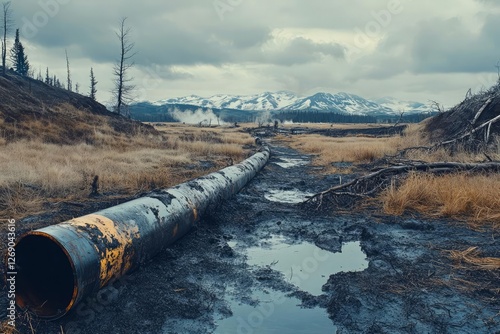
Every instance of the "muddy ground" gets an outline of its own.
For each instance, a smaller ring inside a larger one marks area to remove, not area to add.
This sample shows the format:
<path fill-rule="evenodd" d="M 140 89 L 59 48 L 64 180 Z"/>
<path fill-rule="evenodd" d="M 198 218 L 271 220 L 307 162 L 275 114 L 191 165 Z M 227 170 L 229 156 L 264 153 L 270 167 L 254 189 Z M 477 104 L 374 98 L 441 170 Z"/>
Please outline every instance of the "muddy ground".
<path fill-rule="evenodd" d="M 297 204 L 270 201 L 276 198 L 291 202 L 298 201 L 294 196 L 316 193 L 338 183 L 339 175 L 320 176 L 309 164 L 311 157 L 297 152 L 271 140 L 272 156 L 267 166 L 242 192 L 207 215 L 192 232 L 134 272 L 105 288 L 99 295 L 80 304 L 76 310 L 60 320 L 49 322 L 31 319 L 32 328 L 37 334 L 116 333 L 164 334 L 171 333 L 487 333 L 500 333 L 499 273 L 454 268 L 454 264 L 447 256 L 447 250 L 462 250 L 472 246 L 480 246 L 486 256 L 500 256 L 499 233 L 494 231 L 474 231 L 452 221 L 438 221 L 416 216 L 399 218 L 387 216 L 375 209 L 353 212 L 306 212 Z M 267 265 L 249 264 L 248 257 L 250 249 L 271 247 L 277 236 L 286 245 L 313 244 L 332 253 L 341 252 L 342 245 L 358 241 L 366 259 L 366 269 L 323 276 L 319 293 L 311 293 L 294 285 L 298 278 L 307 281 L 322 259 L 314 254 L 302 258 L 291 252 L 290 258 L 297 256 L 297 263 L 285 273 L 276 269 L 279 261 L 269 256 Z M 73 207 L 70 203 L 54 213 L 77 216 L 99 209 L 100 203 L 90 207 Z M 27 315 L 20 314 L 17 324 L 20 333 L 32 333 Z M 19 230 L 42 224 L 39 216 L 18 222 Z M 5 300 L 1 299 L 0 315 L 4 318 Z M 284 311 L 279 311 L 280 305 L 288 305 Z"/>

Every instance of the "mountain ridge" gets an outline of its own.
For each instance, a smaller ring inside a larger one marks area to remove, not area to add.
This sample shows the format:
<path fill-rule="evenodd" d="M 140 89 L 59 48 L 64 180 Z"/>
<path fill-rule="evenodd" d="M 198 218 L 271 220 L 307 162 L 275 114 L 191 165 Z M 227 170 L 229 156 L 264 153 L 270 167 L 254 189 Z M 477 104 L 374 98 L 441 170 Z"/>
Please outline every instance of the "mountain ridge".
<path fill-rule="evenodd" d="M 190 105 L 204 108 L 223 109 L 229 109 L 247 111 L 270 111 L 274 112 L 287 111 L 312 111 L 333 112 L 356 115 L 393 116 L 400 115 L 402 111 L 407 114 L 430 113 L 434 110 L 431 104 L 412 101 L 405 101 L 397 99 L 393 97 L 385 97 L 373 100 L 364 98 L 358 95 L 344 92 L 335 93 L 319 92 L 309 96 L 303 97 L 299 96 L 292 92 L 288 91 L 267 92 L 269 91 L 258 94 L 250 95 L 239 95 L 219 94 L 208 97 L 203 97 L 195 95 L 166 99 L 153 102 L 142 102 L 157 106 L 161 106 Z"/>

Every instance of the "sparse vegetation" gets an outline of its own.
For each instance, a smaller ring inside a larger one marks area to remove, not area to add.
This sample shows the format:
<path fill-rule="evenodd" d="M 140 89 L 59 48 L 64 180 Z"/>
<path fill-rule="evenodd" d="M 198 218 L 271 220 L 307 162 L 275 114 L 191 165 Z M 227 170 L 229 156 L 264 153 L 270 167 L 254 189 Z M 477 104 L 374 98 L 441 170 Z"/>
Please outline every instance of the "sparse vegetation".
<path fill-rule="evenodd" d="M 369 163 L 386 155 L 395 154 L 398 146 L 397 139 L 393 138 L 346 137 L 342 138 L 332 137 L 328 137 L 317 134 L 306 134 L 290 137 L 283 136 L 276 138 L 287 143 L 293 148 L 309 154 L 315 154 L 313 165 L 325 167 L 323 173 L 327 174 L 335 172 L 351 172 L 345 169 L 339 170 L 331 165 L 334 162 Z"/>
<path fill-rule="evenodd" d="M 440 176 L 410 173 L 401 184 L 397 186 L 393 183 L 380 197 L 381 202 L 386 213 L 397 215 L 412 211 L 427 215 L 442 217 L 450 217 L 460 220 L 467 220 L 471 226 L 477 228 L 491 223 L 496 228 L 500 228 L 500 175 L 496 174 L 490 175 L 481 175 L 453 174 Z"/>
<path fill-rule="evenodd" d="M 500 229 L 500 178 L 499 174 L 483 175 L 458 173 L 438 176 L 432 174 L 418 173 L 411 173 L 400 182 L 393 182 L 389 188 L 382 192 L 378 200 L 386 213 L 396 215 L 413 212 L 436 217 L 450 217 L 463 221 L 467 221 L 474 229 L 486 224 Z M 421 132 L 426 124 L 416 124 L 409 126 L 402 136 L 386 138 L 358 137 L 346 137 L 342 138 L 328 137 L 317 134 L 300 135 L 289 137 L 280 136 L 279 140 L 286 142 L 292 147 L 306 153 L 315 155 L 314 164 L 325 167 L 322 173 L 351 173 L 356 164 L 372 162 L 385 156 L 391 156 L 408 147 L 429 146 L 429 139 Z M 451 161 L 462 162 L 478 162 L 486 160 L 483 152 L 471 153 L 459 147 L 452 151 L 445 148 L 439 148 L 433 151 L 421 150 L 410 151 L 406 157 L 415 161 L 426 162 Z M 494 160 L 500 160 L 500 140 L 497 136 L 487 155 Z M 354 167 L 338 169 L 331 164 L 335 162 L 354 162 Z"/>
<path fill-rule="evenodd" d="M 303 208 L 317 209 L 323 205 L 332 211 L 335 206 L 340 210 L 357 207 L 353 203 L 361 204 L 358 208 L 370 208 L 393 216 L 418 215 L 428 220 L 448 218 L 450 231 L 456 226 L 458 232 L 463 225 L 473 230 L 484 238 L 495 238 L 495 234 L 500 230 L 500 174 L 494 172 L 488 173 L 475 170 L 454 172 L 444 171 L 412 172 L 406 175 L 395 173 L 369 179 L 368 177 L 382 171 L 400 167 L 407 167 L 413 164 L 430 166 L 432 162 L 450 162 L 481 163 L 487 160 L 500 161 L 500 137 L 492 138 L 488 146 L 478 150 L 466 150 L 467 143 L 458 143 L 448 147 L 435 146 L 425 130 L 428 124 L 424 123 L 409 126 L 402 136 L 379 138 L 355 137 L 332 138 L 315 134 L 286 137 L 282 136 L 280 140 L 301 151 L 315 155 L 314 164 L 324 166 L 323 173 L 348 173 L 359 172 L 366 176 L 366 180 L 358 178 L 344 184 L 334 185 L 329 189 L 310 198 Z M 500 267 L 500 259 L 497 251 L 492 251 L 492 247 L 478 242 L 467 242 L 458 236 L 454 239 L 451 232 L 449 246 L 445 249 L 440 249 L 441 253 L 450 260 L 451 279 L 443 280 L 426 279 L 430 284 L 443 285 L 467 294 L 487 294 L 490 302 L 495 303 L 498 298 L 498 271 Z M 354 163 L 350 168 L 332 168 L 332 162 L 348 161 Z M 424 146 L 424 149 L 405 149 Z M 396 221 L 405 221 L 403 217 Z"/>
<path fill-rule="evenodd" d="M 500 258 L 486 257 L 482 256 L 481 251 L 476 247 L 471 247 L 467 249 L 462 251 L 449 251 L 449 257 L 455 261 L 457 269 L 466 269 L 489 270 L 500 270 Z"/>
<path fill-rule="evenodd" d="M 100 126 L 94 125 L 92 133 L 86 136 L 84 142 L 73 145 L 63 145 L 44 142 L 38 139 L 24 140 L 5 143 L 0 146 L 0 167 L 2 171 L 0 178 L 0 212 L 5 216 L 20 217 L 41 211 L 45 203 L 66 200 L 85 200 L 91 191 L 90 187 L 94 176 L 99 175 L 100 192 L 120 196 L 125 196 L 157 188 L 168 187 L 239 161 L 244 159 L 247 153 L 241 146 L 250 144 L 254 141 L 249 135 L 229 129 L 192 128 L 188 126 L 163 126 L 159 128 L 169 134 L 155 136 L 139 133 L 134 136 L 118 135 L 105 123 Z M 199 168 L 199 160 L 209 160 L 211 168 Z"/>

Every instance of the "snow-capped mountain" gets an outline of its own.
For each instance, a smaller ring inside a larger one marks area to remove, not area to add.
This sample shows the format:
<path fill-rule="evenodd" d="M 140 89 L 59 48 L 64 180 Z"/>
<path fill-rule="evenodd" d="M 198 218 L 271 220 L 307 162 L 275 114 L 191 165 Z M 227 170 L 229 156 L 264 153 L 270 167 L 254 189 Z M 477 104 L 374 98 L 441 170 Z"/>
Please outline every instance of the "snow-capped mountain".
<path fill-rule="evenodd" d="M 258 95 L 242 96 L 224 95 L 222 94 L 216 95 L 206 98 L 194 95 L 157 101 L 153 105 L 173 105 L 177 104 L 190 105 L 194 105 L 207 108 L 228 109 L 253 110 L 279 110 L 295 102 L 300 98 L 293 93 L 284 91 L 274 92 L 276 93 L 266 92 Z"/>
<path fill-rule="evenodd" d="M 285 91 L 267 92 L 260 94 L 247 96 L 229 95 L 220 94 L 206 98 L 194 95 L 157 101 L 152 104 L 158 106 L 171 105 L 192 105 L 206 108 L 221 109 L 227 109 L 251 111 L 264 111 L 262 110 L 281 111 L 312 110 L 330 112 L 345 113 L 357 115 L 384 115 L 391 116 L 398 115 L 404 110 L 406 114 L 425 113 L 432 111 L 432 107 L 428 104 L 416 102 L 401 101 L 391 97 L 387 97 L 375 100 L 369 100 L 353 94 L 345 93 L 339 93 L 335 94 L 327 93 L 317 93 L 311 96 L 305 97 L 301 97 L 291 92 Z"/>
<path fill-rule="evenodd" d="M 334 94 L 326 93 L 318 93 L 309 97 L 303 98 L 293 104 L 281 109 L 290 111 L 295 110 L 316 110 L 320 111 L 322 110 L 335 111 L 343 113 L 366 115 L 368 113 L 390 113 L 393 111 L 388 108 L 386 108 L 374 102 L 353 94 L 343 93 Z"/>
<path fill-rule="evenodd" d="M 405 111 L 412 111 L 412 113 L 428 113 L 436 110 L 428 103 L 426 104 L 418 102 L 410 101 L 404 101 L 396 99 L 392 97 L 383 97 L 374 101 L 382 106 L 390 109 L 398 113 Z"/>

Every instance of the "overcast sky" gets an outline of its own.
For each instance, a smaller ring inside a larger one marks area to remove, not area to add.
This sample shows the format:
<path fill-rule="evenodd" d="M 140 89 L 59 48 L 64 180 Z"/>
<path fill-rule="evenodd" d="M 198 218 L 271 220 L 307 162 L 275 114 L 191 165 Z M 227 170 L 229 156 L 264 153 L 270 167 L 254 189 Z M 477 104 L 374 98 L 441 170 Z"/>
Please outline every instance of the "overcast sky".
<path fill-rule="evenodd" d="M 12 0 L 14 22 L 20 29 L 30 62 L 36 73 L 48 66 L 51 72 L 62 79 L 66 77 L 65 48 L 69 53 L 73 83 L 79 82 L 82 92 L 89 92 L 89 70 L 92 66 L 98 81 L 98 101 L 108 103 L 113 84 L 112 67 L 120 52 L 119 42 L 115 34 L 121 17 L 126 17 L 137 53 L 132 73 L 137 89 L 137 100 L 156 100 L 188 95 L 238 94 L 243 95 L 282 90 L 308 95 L 317 92 L 349 92 L 368 98 L 390 96 L 424 102 L 433 99 L 449 107 L 462 100 L 470 87 L 475 91 L 492 85 L 497 77 L 496 65 L 500 58 L 500 1 L 491 0 L 271 0 L 182 0 L 176 1 L 154 0 Z"/>

